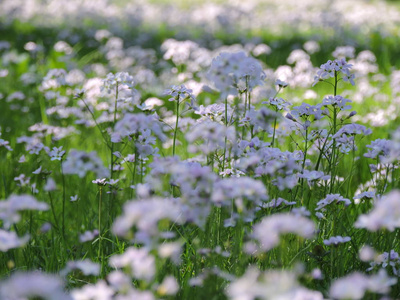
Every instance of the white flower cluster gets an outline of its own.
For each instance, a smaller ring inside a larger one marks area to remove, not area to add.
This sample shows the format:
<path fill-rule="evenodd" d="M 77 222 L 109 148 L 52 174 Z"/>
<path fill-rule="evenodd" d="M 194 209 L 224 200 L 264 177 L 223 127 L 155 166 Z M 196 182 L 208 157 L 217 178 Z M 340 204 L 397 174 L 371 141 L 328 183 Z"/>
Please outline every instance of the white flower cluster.
<path fill-rule="evenodd" d="M 247 56 L 245 52 L 230 53 L 226 52 L 222 52 L 217 57 L 213 59 L 208 75 L 209 80 L 214 83 L 215 87 L 224 95 L 230 95 L 228 94 L 236 95 L 238 92 L 251 91 L 255 86 L 263 84 L 264 80 L 266 76 L 259 62 L 254 58 Z"/>
<path fill-rule="evenodd" d="M 374 208 L 368 214 L 364 214 L 360 216 L 354 225 L 357 228 L 365 228 L 370 231 L 376 231 L 380 229 L 386 229 L 390 231 L 394 231 L 395 229 L 400 227 L 400 190 L 394 190 L 375 202 Z"/>

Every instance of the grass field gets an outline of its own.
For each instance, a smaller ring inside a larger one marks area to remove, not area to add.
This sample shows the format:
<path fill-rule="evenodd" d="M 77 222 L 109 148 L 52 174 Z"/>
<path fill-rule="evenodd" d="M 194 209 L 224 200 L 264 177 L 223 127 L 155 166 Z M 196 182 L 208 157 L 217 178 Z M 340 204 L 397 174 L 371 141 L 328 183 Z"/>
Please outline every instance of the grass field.
<path fill-rule="evenodd" d="M 399 256 L 400 198 L 399 183 L 400 131 L 399 113 L 400 93 L 400 11 L 396 1 L 275 1 L 127 1 L 19 1 L 3 0 L 0 6 L 0 200 L 0 300 L 36 299 L 117 300 L 136 299 L 400 299 L 400 260 Z"/>

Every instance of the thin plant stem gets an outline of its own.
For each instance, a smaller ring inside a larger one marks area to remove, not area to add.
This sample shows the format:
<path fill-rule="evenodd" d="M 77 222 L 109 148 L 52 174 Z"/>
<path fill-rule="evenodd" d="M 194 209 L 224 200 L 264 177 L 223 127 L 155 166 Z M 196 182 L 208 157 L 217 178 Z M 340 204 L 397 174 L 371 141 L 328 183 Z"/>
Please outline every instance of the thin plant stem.
<path fill-rule="evenodd" d="M 174 156 L 175 155 L 176 145 L 176 139 L 178 127 L 179 113 L 179 96 L 177 96 L 176 99 L 176 122 L 174 131 L 173 142 L 173 151 L 172 155 Z"/>

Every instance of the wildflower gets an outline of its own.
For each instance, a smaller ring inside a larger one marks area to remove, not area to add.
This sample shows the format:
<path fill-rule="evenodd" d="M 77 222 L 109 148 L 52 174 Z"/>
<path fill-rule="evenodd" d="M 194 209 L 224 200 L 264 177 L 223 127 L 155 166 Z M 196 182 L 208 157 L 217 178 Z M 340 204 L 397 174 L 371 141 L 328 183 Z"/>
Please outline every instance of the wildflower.
<path fill-rule="evenodd" d="M 353 58 L 355 57 L 355 48 L 351 46 L 340 46 L 335 49 L 336 50 L 332 53 L 333 57 L 334 57 L 338 59 Z"/>
<path fill-rule="evenodd" d="M 335 202 L 337 204 L 339 204 L 341 202 L 343 202 L 345 206 L 347 206 L 351 204 L 351 201 L 348 199 L 343 197 L 339 194 L 328 194 L 325 199 L 320 200 L 317 204 L 317 208 L 314 210 L 321 210 L 327 206 Z"/>
<path fill-rule="evenodd" d="M 270 299 L 298 299 L 321 300 L 323 299 L 323 295 L 319 292 L 309 290 L 299 284 L 296 277 L 299 276 L 298 272 L 283 270 L 285 271 L 271 270 L 263 272 L 254 267 L 249 267 L 243 276 L 234 280 L 227 288 L 227 294 L 230 300 L 257 299 L 265 300 Z"/>
<path fill-rule="evenodd" d="M 62 147 L 52 147 L 54 148 L 50 151 L 49 155 L 52 161 L 54 160 L 58 160 L 61 161 L 65 153 L 65 151 L 61 149 L 64 147 L 60 146 Z"/>
<path fill-rule="evenodd" d="M 122 119 L 117 122 L 114 128 L 114 131 L 111 135 L 111 142 L 116 143 L 121 142 L 124 137 L 134 138 L 146 132 L 153 134 L 161 140 L 165 140 L 165 136 L 162 130 L 160 123 L 157 118 L 153 115 L 148 115 L 148 116 L 143 113 L 134 114 L 126 113 Z"/>
<path fill-rule="evenodd" d="M 346 110 L 351 109 L 351 105 L 347 105 L 347 103 L 351 103 L 352 101 L 343 97 L 339 95 L 335 96 L 328 96 L 324 98 L 322 104 L 325 106 L 330 105 L 338 107 L 342 110 Z"/>
<path fill-rule="evenodd" d="M 315 120 L 319 120 L 323 118 L 328 112 L 327 111 L 322 109 L 322 104 L 318 104 L 314 106 L 306 103 L 303 103 L 299 106 L 293 107 L 293 109 L 291 112 L 291 116 L 297 117 L 298 118 L 302 118 L 306 120 L 311 116 L 313 116 Z M 285 117 L 289 118 L 288 116 Z"/>
<path fill-rule="evenodd" d="M 77 201 L 78 199 L 78 195 L 73 195 L 75 196 L 70 196 L 70 201 L 73 202 Z"/>
<path fill-rule="evenodd" d="M 371 247 L 367 245 L 364 245 L 359 251 L 359 257 L 361 261 L 367 262 L 373 260 L 376 255 L 375 250 Z"/>
<path fill-rule="evenodd" d="M 395 229 L 400 227 L 400 203 L 398 200 L 400 197 L 400 191 L 394 190 L 387 194 L 383 196 L 379 201 L 375 202 L 374 208 L 367 214 L 360 215 L 358 219 L 354 225 L 357 228 L 365 228 L 371 231 L 376 231 L 380 229 L 385 228 L 390 231 L 394 231 Z"/>
<path fill-rule="evenodd" d="M 29 210 L 33 210 L 44 211 L 49 209 L 48 205 L 42 202 L 38 202 L 33 196 L 29 195 L 14 195 L 9 196 L 5 201 L 0 201 L 0 219 L 3 220 L 3 226 L 8 229 L 11 225 L 16 223 L 20 221 L 21 217 L 19 213 L 20 211 Z"/>
<path fill-rule="evenodd" d="M 277 85 L 282 88 L 284 88 L 288 86 L 288 83 L 279 79 L 278 78 L 275 82 L 275 85 Z"/>
<path fill-rule="evenodd" d="M 119 255 L 115 254 L 110 258 L 109 263 L 111 267 L 118 268 L 128 268 L 132 277 L 133 278 L 141 280 L 150 281 L 154 278 L 156 270 L 155 259 L 145 248 L 139 248 L 131 247 L 126 249 L 124 253 Z"/>
<path fill-rule="evenodd" d="M 119 236 L 127 237 L 131 236 L 131 227 L 137 227 L 137 232 L 135 236 L 135 241 L 138 243 L 144 243 L 148 245 L 152 244 L 153 240 L 158 238 L 159 234 L 158 227 L 158 223 L 160 220 L 167 219 L 178 224 L 182 223 L 184 220 L 184 216 L 182 216 L 180 205 L 171 199 L 167 198 L 165 199 L 153 197 L 153 198 L 136 201 L 132 201 L 125 203 L 123 210 L 123 214 L 116 219 L 112 228 L 113 233 Z"/>
<path fill-rule="evenodd" d="M 105 178 L 99 179 L 99 178 L 94 180 L 91 182 L 100 186 L 105 186 L 107 183 L 107 179 Z"/>
<path fill-rule="evenodd" d="M 266 203 L 262 205 L 263 207 L 274 208 L 280 207 L 283 204 L 287 206 L 295 205 L 298 202 L 293 201 L 291 202 L 279 197 L 277 199 L 273 199 L 269 202 Z"/>
<path fill-rule="evenodd" d="M 0 230 L 0 251 L 2 252 L 6 252 L 10 249 L 17 248 L 24 246 L 29 240 L 30 239 L 29 235 L 27 235 L 21 238 L 19 238 L 15 232 L 11 232 L 1 229 Z"/>
<path fill-rule="evenodd" d="M 0 139 L 0 147 L 4 147 L 5 148 L 9 151 L 13 151 L 13 150 L 9 145 L 9 141 L 3 140 L 5 139 Z M 0 133 L 0 138 L 1 136 L 1 131 Z"/>
<path fill-rule="evenodd" d="M 288 108 L 291 104 L 291 103 L 284 100 L 283 98 L 272 97 L 267 101 L 262 102 L 262 104 L 269 104 L 273 106 L 277 110 L 288 110 Z"/>
<path fill-rule="evenodd" d="M 46 182 L 45 187 L 44 185 L 44 190 L 48 192 L 56 190 L 56 184 L 53 178 L 49 177 Z"/>
<path fill-rule="evenodd" d="M 107 285 L 107 284 L 104 280 L 100 280 L 95 284 L 87 284 L 80 288 L 72 290 L 71 292 L 71 296 L 72 296 L 74 300 L 85 300 L 98 299 L 105 300 L 112 299 L 112 298 L 114 294 L 115 293 L 113 289 Z"/>
<path fill-rule="evenodd" d="M 178 265 L 181 261 L 182 245 L 180 242 L 171 242 L 167 243 L 164 243 L 158 246 L 158 253 L 160 257 L 165 258 L 170 258 L 174 264 Z"/>
<path fill-rule="evenodd" d="M 19 182 L 18 185 L 22 187 L 23 187 L 29 184 L 30 180 L 30 177 L 26 177 L 25 174 L 20 174 L 19 176 L 14 178 L 14 181 L 18 181 Z"/>
<path fill-rule="evenodd" d="M 279 234 L 293 233 L 297 234 L 305 238 L 311 238 L 314 234 L 315 230 L 315 226 L 313 222 L 307 218 L 302 216 L 298 216 L 291 214 L 285 213 L 287 214 L 275 214 L 271 216 L 263 218 L 261 223 L 254 225 L 253 232 L 253 236 L 260 244 L 261 249 L 267 251 L 275 247 L 279 244 Z M 267 232 L 270 234 L 265 234 Z"/>
<path fill-rule="evenodd" d="M 163 281 L 157 289 L 157 293 L 162 296 L 165 295 L 175 295 L 179 290 L 179 286 L 176 280 L 173 276 L 166 276 Z"/>
<path fill-rule="evenodd" d="M 303 172 L 298 174 L 297 174 L 299 178 L 303 178 L 307 180 L 309 185 L 312 186 L 316 181 L 323 180 L 328 180 L 330 179 L 330 175 L 326 175 L 321 171 L 313 171 L 303 170 Z"/>
<path fill-rule="evenodd" d="M 96 229 L 92 231 L 86 231 L 81 235 L 79 237 L 80 242 L 82 243 L 93 240 L 97 235 L 98 237 L 99 231 Z"/>
<path fill-rule="evenodd" d="M 261 66 L 257 60 L 251 57 L 249 57 L 243 52 L 232 53 L 222 52 L 219 56 L 213 59 L 208 75 L 209 78 L 221 92 L 227 95 L 231 94 L 235 95 L 238 91 L 243 92 L 247 89 L 250 91 L 257 85 L 262 84 L 266 76 Z"/>
<path fill-rule="evenodd" d="M 349 82 L 353 85 L 354 85 L 354 78 L 355 78 L 354 74 L 350 74 L 350 70 L 352 66 L 351 64 L 348 64 L 344 58 L 340 59 L 337 59 L 333 61 L 329 60 L 328 61 L 327 63 L 321 65 L 319 71 L 318 69 L 317 74 L 314 78 L 314 83 L 311 85 L 313 86 L 320 81 L 322 81 L 329 78 L 334 78 L 335 76 L 335 71 L 337 75 L 338 74 L 342 75 L 343 80 Z"/>
<path fill-rule="evenodd" d="M 186 139 L 190 144 L 188 148 L 189 152 L 201 152 L 205 155 L 208 155 L 218 150 L 224 149 L 225 145 L 223 136 L 229 135 L 228 140 L 234 140 L 234 134 L 231 129 L 219 123 L 207 120 L 193 126 L 190 131 L 186 135 Z M 200 140 L 204 141 L 204 143 L 193 143 Z"/>
<path fill-rule="evenodd" d="M 382 269 L 378 274 L 369 276 L 363 274 L 358 272 L 351 273 L 351 274 L 344 277 L 338 279 L 334 281 L 330 288 L 330 296 L 335 299 L 362 299 L 366 291 L 369 291 L 373 293 L 377 293 L 384 294 L 389 292 L 389 287 L 397 283 L 397 279 L 388 277 L 386 271 Z"/>
<path fill-rule="evenodd" d="M 335 237 L 331 237 L 327 240 L 324 240 L 323 243 L 328 246 L 332 245 L 337 246 L 338 244 L 345 243 L 351 240 L 351 238 L 350 237 L 334 236 Z"/>
<path fill-rule="evenodd" d="M 369 148 L 368 152 L 364 154 L 364 158 L 365 157 L 373 159 L 379 158 L 381 160 L 388 157 L 390 153 L 393 146 L 393 142 L 391 140 L 381 139 L 376 139 L 370 143 L 370 145 L 365 146 Z"/>
<path fill-rule="evenodd" d="M 117 85 L 120 89 L 123 85 L 129 88 L 133 88 L 134 84 L 134 80 L 133 77 L 126 72 L 120 72 L 115 74 L 110 73 L 106 75 L 108 76 L 103 80 L 103 83 L 102 90 L 106 90 L 109 94 L 110 93 L 116 89 Z"/>
<path fill-rule="evenodd" d="M 192 104 L 195 100 L 195 98 L 193 94 L 193 90 L 186 88 L 186 86 L 182 85 L 178 86 L 173 86 L 169 89 L 165 91 L 164 92 L 165 95 L 170 95 L 169 101 L 176 101 L 179 103 L 185 102 L 183 101 L 190 99 Z"/>
<path fill-rule="evenodd" d="M 63 291 L 63 282 L 59 277 L 53 274 L 47 274 L 37 271 L 31 271 L 29 272 L 17 272 L 11 275 L 11 277 L 1 282 L 0 283 L 0 298 L 9 300 L 20 299 L 38 299 L 51 300 L 55 299 L 60 300 L 72 300 L 72 298 Z"/>
<path fill-rule="evenodd" d="M 83 151 L 71 150 L 62 166 L 63 166 L 63 170 L 64 174 L 77 174 L 81 179 L 89 172 L 95 172 L 97 177 L 108 177 L 109 173 L 109 170 L 103 166 L 103 163 L 97 155 L 95 151 L 88 153 Z"/>
<path fill-rule="evenodd" d="M 68 261 L 66 267 L 59 273 L 64 276 L 71 272 L 72 271 L 76 270 L 80 270 L 83 274 L 87 276 L 89 275 L 98 276 L 100 273 L 100 265 L 97 263 L 92 262 L 90 259 L 83 259 L 85 260 L 77 261 Z"/>

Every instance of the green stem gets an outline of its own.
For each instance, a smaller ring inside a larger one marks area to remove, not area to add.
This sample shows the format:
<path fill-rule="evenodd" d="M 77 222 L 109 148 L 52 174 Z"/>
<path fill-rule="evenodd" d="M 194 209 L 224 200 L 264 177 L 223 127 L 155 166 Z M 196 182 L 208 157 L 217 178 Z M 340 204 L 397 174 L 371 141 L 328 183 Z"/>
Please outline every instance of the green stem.
<path fill-rule="evenodd" d="M 102 201 L 102 188 L 100 185 L 99 192 L 99 197 L 98 214 L 98 221 L 99 239 L 98 257 L 99 262 L 100 260 L 102 255 L 101 254 L 101 250 L 102 250 L 101 246 L 102 236 L 101 223 L 101 219 Z"/>
<path fill-rule="evenodd" d="M 63 187 L 62 192 L 63 196 L 62 201 L 62 234 L 64 241 L 65 239 L 65 208 L 66 196 L 65 181 L 65 177 L 63 172 L 62 161 L 61 159 L 60 164 L 62 180 L 62 185 Z"/>
<path fill-rule="evenodd" d="M 225 170 L 226 153 L 227 143 L 227 132 L 225 133 L 224 144 L 224 150 L 222 166 L 222 172 L 226 171 Z M 226 132 L 228 128 L 228 101 L 226 96 L 225 101 L 225 122 Z"/>
<path fill-rule="evenodd" d="M 176 139 L 178 127 L 179 113 L 179 95 L 176 99 L 176 122 L 174 131 L 173 142 L 173 156 L 175 155 Z"/>

